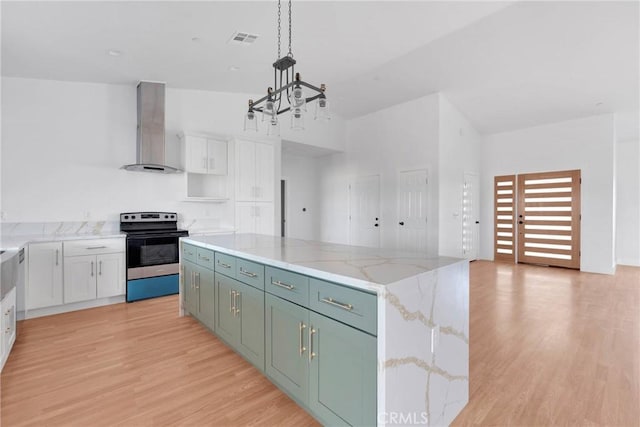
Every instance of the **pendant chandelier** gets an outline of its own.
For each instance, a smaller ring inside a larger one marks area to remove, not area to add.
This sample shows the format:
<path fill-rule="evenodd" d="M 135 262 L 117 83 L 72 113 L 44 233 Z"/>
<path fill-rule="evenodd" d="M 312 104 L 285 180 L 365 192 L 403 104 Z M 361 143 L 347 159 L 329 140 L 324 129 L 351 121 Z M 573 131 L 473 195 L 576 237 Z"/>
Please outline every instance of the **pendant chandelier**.
<path fill-rule="evenodd" d="M 326 87 L 322 83 L 319 88 L 303 81 L 299 73 L 295 73 L 295 61 L 292 51 L 292 27 L 291 0 L 288 3 L 288 12 L 289 38 L 288 53 L 281 58 L 281 1 L 278 0 L 278 22 L 277 26 L 278 46 L 278 59 L 273 63 L 274 73 L 274 86 L 268 88 L 265 96 L 256 101 L 250 100 L 244 126 L 245 131 L 249 130 L 258 131 L 258 122 L 257 113 L 262 113 L 262 121 L 266 122 L 268 135 L 276 136 L 280 135 L 280 122 L 278 115 L 291 111 L 291 130 L 304 130 L 304 120 L 307 113 L 307 105 L 316 100 L 314 119 L 319 120 L 330 120 L 329 104 L 325 94 Z"/>

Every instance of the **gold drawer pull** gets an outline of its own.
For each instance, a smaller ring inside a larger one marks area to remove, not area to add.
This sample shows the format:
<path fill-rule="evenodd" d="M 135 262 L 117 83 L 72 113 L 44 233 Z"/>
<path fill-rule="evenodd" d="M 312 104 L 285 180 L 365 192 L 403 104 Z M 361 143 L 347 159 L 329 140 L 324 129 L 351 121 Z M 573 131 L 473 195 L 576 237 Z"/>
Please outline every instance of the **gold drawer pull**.
<path fill-rule="evenodd" d="M 348 311 L 352 311 L 354 305 L 350 304 L 346 304 L 336 301 L 331 298 L 323 298 L 321 301 L 328 304 L 333 305 Z"/>
<path fill-rule="evenodd" d="M 203 255 L 199 255 L 199 258 L 205 261 L 209 262 L 210 260 L 210 258 L 202 256 Z"/>
<path fill-rule="evenodd" d="M 248 277 L 253 278 L 257 277 L 257 274 L 249 272 L 240 268 L 239 273 Z"/>
<path fill-rule="evenodd" d="M 271 284 L 284 288 L 288 290 L 293 290 L 295 287 L 293 285 L 289 285 L 278 280 L 279 281 L 271 281 Z"/>
<path fill-rule="evenodd" d="M 218 264 L 224 268 L 230 269 L 231 267 L 231 265 L 224 263 L 220 261 L 218 261 Z"/>

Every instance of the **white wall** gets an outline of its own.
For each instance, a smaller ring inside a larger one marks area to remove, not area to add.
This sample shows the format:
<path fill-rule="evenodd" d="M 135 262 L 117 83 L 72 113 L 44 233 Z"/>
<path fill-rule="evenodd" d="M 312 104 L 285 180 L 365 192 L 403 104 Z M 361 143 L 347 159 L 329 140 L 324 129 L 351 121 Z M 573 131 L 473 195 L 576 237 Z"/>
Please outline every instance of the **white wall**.
<path fill-rule="evenodd" d="M 481 199 L 483 203 L 481 211 L 481 258 L 493 260 L 493 203 L 493 177 L 497 175 L 577 169 L 582 169 L 581 270 L 609 274 L 615 272 L 614 231 L 615 212 L 614 199 L 614 150 L 615 132 L 613 115 L 607 114 L 486 136 L 483 140 L 481 152 Z"/>
<path fill-rule="evenodd" d="M 286 237 L 313 240 L 320 240 L 320 201 L 318 196 L 320 187 L 319 183 L 318 162 L 315 157 L 303 156 L 282 152 L 282 178 L 286 181 L 285 196 Z"/>
<path fill-rule="evenodd" d="M 351 120 L 347 124 L 347 139 L 346 152 L 325 157 L 320 162 L 321 185 L 320 192 L 322 203 L 321 236 L 322 240 L 341 243 L 348 243 L 349 235 L 348 212 L 348 184 L 355 176 L 380 174 L 380 242 L 382 247 L 393 247 L 397 246 L 398 218 L 396 195 L 398 173 L 403 170 L 428 169 L 430 178 L 430 199 L 437 201 L 438 185 L 438 115 L 439 95 L 435 94 L 398 105 Z M 437 202 L 430 202 L 429 215 L 429 250 L 435 253 L 438 245 Z"/>
<path fill-rule="evenodd" d="M 169 175 L 129 172 L 119 169 L 122 165 L 136 162 L 136 85 L 128 86 L 13 78 L 2 78 L 2 120 L 2 198 L 4 222 L 84 221 L 118 221 L 118 213 L 126 211 L 153 210 L 178 211 L 186 222 L 195 219 L 216 226 L 233 227 L 233 203 L 219 204 L 183 202 L 185 195 L 184 173 Z M 167 149 L 175 155 L 179 152 L 177 133 L 181 130 L 241 136 L 247 95 L 188 90 L 166 89 L 166 105 Z M 280 139 L 271 141 L 276 146 L 277 174 L 279 178 Z M 177 159 L 167 158 L 167 164 L 177 165 Z"/>
<path fill-rule="evenodd" d="M 617 191 L 616 198 L 617 202 L 616 219 L 616 259 L 618 264 L 640 266 L 640 140 L 633 140 L 619 141 L 616 145 L 616 181 Z"/>
<path fill-rule="evenodd" d="M 480 143 L 480 136 L 470 123 L 445 97 L 441 95 L 439 106 L 439 245 L 439 255 L 464 258 L 462 243 L 462 203 L 464 179 L 464 173 L 470 173 L 479 175 L 480 165 L 479 157 Z"/>

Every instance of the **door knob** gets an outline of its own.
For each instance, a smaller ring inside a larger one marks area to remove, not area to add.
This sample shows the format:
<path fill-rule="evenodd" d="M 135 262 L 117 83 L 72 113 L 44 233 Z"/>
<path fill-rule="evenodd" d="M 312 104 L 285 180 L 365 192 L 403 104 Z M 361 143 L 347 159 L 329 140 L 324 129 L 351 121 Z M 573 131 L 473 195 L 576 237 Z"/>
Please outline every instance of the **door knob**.
<path fill-rule="evenodd" d="M 479 224 L 481 222 L 479 221 L 475 221 L 475 224 Z"/>
<path fill-rule="evenodd" d="M 376 224 L 373 225 L 376 227 L 378 227 L 380 225 L 376 223 Z"/>
<path fill-rule="evenodd" d="M 404 226 L 404 222 L 402 221 L 398 223 L 400 224 L 398 225 Z"/>

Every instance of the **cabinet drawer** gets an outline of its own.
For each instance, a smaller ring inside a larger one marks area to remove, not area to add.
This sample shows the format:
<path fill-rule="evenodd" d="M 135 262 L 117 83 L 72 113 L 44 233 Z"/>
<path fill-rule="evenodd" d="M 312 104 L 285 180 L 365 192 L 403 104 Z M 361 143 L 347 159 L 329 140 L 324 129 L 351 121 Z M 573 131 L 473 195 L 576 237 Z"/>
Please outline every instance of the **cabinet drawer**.
<path fill-rule="evenodd" d="M 221 273 L 230 277 L 235 278 L 236 264 L 236 258 L 232 256 L 223 253 L 217 252 L 215 254 L 215 271 Z"/>
<path fill-rule="evenodd" d="M 197 262 L 197 247 L 189 244 L 183 243 L 182 244 L 182 259 L 185 260 L 195 263 Z"/>
<path fill-rule="evenodd" d="M 315 311 L 374 335 L 377 335 L 377 296 L 351 288 L 312 278 L 310 282 L 310 298 L 309 307 Z"/>
<path fill-rule="evenodd" d="M 125 238 L 110 238 L 108 239 L 76 240 L 63 242 L 64 256 L 71 256 L 94 255 L 108 253 L 125 252 Z"/>
<path fill-rule="evenodd" d="M 263 265 L 239 258 L 236 261 L 236 279 L 247 284 L 259 289 L 264 290 L 264 273 L 265 269 Z"/>
<path fill-rule="evenodd" d="M 214 251 L 207 249 L 200 248 L 198 247 L 196 252 L 197 254 L 197 264 L 214 271 L 214 264 L 215 266 L 214 257 Z"/>
<path fill-rule="evenodd" d="M 273 294 L 302 306 L 307 307 L 309 298 L 309 278 L 303 275 L 267 266 L 265 269 L 265 290 Z"/>

